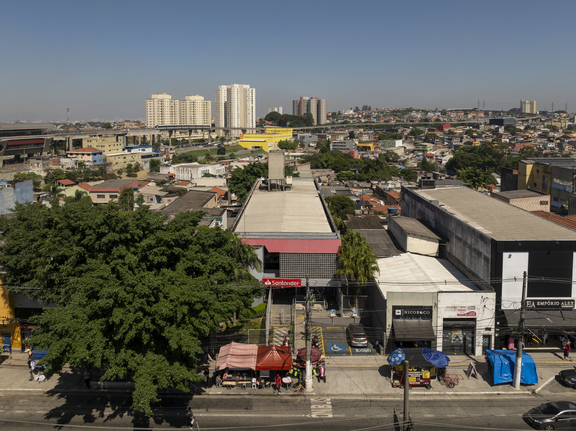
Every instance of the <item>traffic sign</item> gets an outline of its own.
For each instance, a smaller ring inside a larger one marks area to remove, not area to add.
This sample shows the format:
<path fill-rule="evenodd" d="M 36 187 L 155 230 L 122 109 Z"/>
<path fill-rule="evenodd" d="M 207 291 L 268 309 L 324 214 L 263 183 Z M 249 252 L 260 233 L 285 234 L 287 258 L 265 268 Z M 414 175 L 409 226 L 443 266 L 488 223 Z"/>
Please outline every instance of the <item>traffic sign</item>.
<path fill-rule="evenodd" d="M 334 354 L 346 354 L 346 347 L 344 343 L 327 343 L 327 353 Z"/>

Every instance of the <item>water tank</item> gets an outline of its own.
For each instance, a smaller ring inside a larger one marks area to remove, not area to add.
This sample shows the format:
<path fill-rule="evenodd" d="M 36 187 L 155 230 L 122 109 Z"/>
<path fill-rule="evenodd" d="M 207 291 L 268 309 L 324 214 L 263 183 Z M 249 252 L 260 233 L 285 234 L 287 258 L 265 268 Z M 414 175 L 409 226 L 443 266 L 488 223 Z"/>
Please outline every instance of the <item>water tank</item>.
<path fill-rule="evenodd" d="M 388 207 L 387 210 L 388 210 L 388 214 L 393 215 L 397 215 L 398 213 L 398 209 L 395 207 Z"/>

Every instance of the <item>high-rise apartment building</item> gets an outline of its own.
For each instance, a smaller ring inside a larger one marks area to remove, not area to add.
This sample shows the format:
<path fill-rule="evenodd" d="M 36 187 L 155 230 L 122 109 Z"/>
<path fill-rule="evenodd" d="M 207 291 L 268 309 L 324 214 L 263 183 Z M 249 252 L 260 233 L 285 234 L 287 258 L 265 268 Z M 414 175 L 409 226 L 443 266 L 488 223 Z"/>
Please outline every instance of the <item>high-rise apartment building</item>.
<path fill-rule="evenodd" d="M 298 116 L 302 116 L 306 113 L 311 113 L 314 120 L 314 124 L 325 124 L 327 121 L 327 106 L 326 99 L 320 99 L 317 97 L 300 97 L 300 100 L 293 100 L 293 115 Z"/>
<path fill-rule="evenodd" d="M 180 124 L 209 125 L 211 124 L 211 101 L 205 101 L 203 96 L 197 95 L 192 96 L 185 96 L 184 100 L 180 101 Z"/>
<path fill-rule="evenodd" d="M 224 85 L 219 86 L 215 91 L 215 127 L 236 128 L 245 128 L 247 129 L 254 128 L 256 123 L 256 113 L 255 90 L 248 85 L 233 84 L 228 86 Z M 235 137 L 241 134 L 241 130 L 232 130 L 230 135 Z M 217 130 L 218 135 L 222 136 L 225 133 L 221 130 Z"/>
<path fill-rule="evenodd" d="M 520 107 L 521 113 L 537 114 L 536 107 L 536 101 L 521 100 Z"/>
<path fill-rule="evenodd" d="M 151 98 L 146 100 L 146 122 L 148 128 L 152 128 L 158 125 L 177 125 L 192 124 L 211 125 L 211 101 L 205 101 L 203 96 L 185 96 L 185 100 L 172 99 L 171 95 L 163 93 L 161 94 L 152 94 Z"/>

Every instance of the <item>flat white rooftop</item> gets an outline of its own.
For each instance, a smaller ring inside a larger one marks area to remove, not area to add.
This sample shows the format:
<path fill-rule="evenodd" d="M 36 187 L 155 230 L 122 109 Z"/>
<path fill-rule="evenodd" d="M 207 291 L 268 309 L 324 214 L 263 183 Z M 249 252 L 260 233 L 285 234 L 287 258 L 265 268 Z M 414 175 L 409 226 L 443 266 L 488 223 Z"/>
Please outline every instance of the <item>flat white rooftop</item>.
<path fill-rule="evenodd" d="M 332 233 L 332 229 L 324 209 L 313 179 L 300 179 L 294 178 L 291 190 L 281 191 L 271 191 L 255 189 L 240 218 L 236 224 L 235 233 Z"/>
<path fill-rule="evenodd" d="M 387 292 L 429 292 L 458 291 L 463 292 L 481 290 L 473 283 L 452 264 L 448 260 L 408 253 L 404 253 L 398 256 L 378 259 L 380 274 L 376 276 L 376 280 L 384 297 L 387 298 Z"/>

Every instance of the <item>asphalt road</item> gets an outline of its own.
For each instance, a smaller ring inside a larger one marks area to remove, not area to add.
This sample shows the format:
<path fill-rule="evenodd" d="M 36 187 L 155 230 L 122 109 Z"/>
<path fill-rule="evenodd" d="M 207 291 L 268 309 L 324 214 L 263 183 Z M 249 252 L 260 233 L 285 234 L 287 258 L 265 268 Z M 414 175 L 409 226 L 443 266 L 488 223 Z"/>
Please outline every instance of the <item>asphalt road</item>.
<path fill-rule="evenodd" d="M 225 396 L 167 397 L 154 407 L 155 416 L 150 419 L 135 414 L 129 409 L 131 400 L 123 395 L 76 394 L 64 395 L 50 395 L 0 391 L 0 429 L 4 431 L 58 429 L 67 430 L 188 428 L 186 421 L 186 409 L 188 405 L 192 407 L 202 430 L 352 430 L 360 431 L 375 430 L 400 430 L 395 424 L 395 412 L 401 419 L 403 402 L 401 397 L 392 399 L 347 399 L 343 397 L 329 398 L 281 395 L 277 396 L 252 396 L 249 391 L 245 396 Z M 563 392 L 552 398 L 535 396 L 494 396 L 489 399 L 451 396 L 446 398 L 414 397 L 411 401 L 410 408 L 415 430 L 531 430 L 521 417 L 528 409 L 544 402 L 563 399 L 576 401 L 576 392 L 562 388 Z"/>

